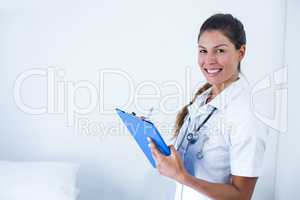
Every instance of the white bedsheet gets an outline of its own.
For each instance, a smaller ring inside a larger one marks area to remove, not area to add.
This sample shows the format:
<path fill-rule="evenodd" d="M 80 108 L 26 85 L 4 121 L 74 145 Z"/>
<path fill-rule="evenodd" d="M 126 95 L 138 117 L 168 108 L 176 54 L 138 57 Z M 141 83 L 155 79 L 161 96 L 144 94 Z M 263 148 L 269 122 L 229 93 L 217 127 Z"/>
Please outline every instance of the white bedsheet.
<path fill-rule="evenodd" d="M 77 173 L 79 169 L 79 165 L 70 163 L 44 162 L 22 162 L 0 161 L 0 199 L 3 200 L 76 200 L 79 193 L 79 191 L 76 187 L 76 179 Z"/>

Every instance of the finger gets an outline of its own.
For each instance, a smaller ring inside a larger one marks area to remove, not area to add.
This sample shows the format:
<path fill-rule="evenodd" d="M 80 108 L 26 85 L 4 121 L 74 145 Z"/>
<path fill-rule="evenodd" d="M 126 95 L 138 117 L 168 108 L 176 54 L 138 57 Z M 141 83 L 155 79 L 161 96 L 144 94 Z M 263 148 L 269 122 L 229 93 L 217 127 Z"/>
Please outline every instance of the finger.
<path fill-rule="evenodd" d="M 161 155 L 155 144 L 152 140 L 152 139 L 148 137 L 147 139 L 149 142 L 149 144 L 148 144 L 152 153 L 156 160 L 159 160 L 161 157 Z"/>
<path fill-rule="evenodd" d="M 169 147 L 172 153 L 177 153 L 177 151 L 173 145 L 170 145 Z"/>
<path fill-rule="evenodd" d="M 157 148 L 153 142 L 150 142 L 149 145 L 151 151 L 154 156 L 158 158 L 160 156 Z"/>
<path fill-rule="evenodd" d="M 159 158 L 157 154 L 152 150 L 151 149 L 152 156 L 155 161 L 156 165 L 158 164 L 159 160 Z"/>
<path fill-rule="evenodd" d="M 152 156 L 155 161 L 156 165 L 158 164 L 160 159 L 159 156 L 155 150 L 156 149 L 154 149 L 150 147 L 151 152 Z M 149 144 L 150 146 L 152 145 L 150 144 Z"/>
<path fill-rule="evenodd" d="M 149 143 L 153 141 L 152 140 L 150 137 L 147 137 L 147 140 Z"/>
<path fill-rule="evenodd" d="M 177 151 L 173 145 L 171 145 L 169 146 L 171 153 L 171 155 L 176 157 L 177 155 Z"/>

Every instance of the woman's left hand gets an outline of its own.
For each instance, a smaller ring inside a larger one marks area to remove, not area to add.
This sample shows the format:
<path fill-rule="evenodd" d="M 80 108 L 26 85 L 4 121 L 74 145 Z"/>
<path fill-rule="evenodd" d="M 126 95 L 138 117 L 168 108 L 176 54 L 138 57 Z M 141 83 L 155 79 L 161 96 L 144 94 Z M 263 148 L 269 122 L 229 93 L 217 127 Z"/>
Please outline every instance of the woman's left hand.
<path fill-rule="evenodd" d="M 157 148 L 155 144 L 151 139 L 152 138 L 147 138 L 149 143 L 149 146 L 151 150 L 153 157 L 156 163 L 156 165 L 158 172 L 162 175 L 170 178 L 182 183 L 186 173 L 185 169 L 180 157 L 179 156 L 173 145 L 170 145 L 171 155 L 167 156 L 163 155 Z"/>

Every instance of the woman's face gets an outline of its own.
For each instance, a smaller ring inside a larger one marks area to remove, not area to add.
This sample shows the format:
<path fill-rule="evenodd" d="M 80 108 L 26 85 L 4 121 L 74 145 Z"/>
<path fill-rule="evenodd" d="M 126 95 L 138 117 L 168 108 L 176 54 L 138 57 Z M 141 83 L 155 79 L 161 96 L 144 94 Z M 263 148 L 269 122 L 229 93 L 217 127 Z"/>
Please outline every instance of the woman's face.
<path fill-rule="evenodd" d="M 198 63 L 207 81 L 208 82 L 213 85 L 217 85 L 225 83 L 232 81 L 236 79 L 238 75 L 238 64 L 244 56 L 245 52 L 245 44 L 239 49 L 237 50 L 232 42 L 224 35 L 219 31 L 206 31 L 202 33 L 199 39 L 198 46 Z"/>

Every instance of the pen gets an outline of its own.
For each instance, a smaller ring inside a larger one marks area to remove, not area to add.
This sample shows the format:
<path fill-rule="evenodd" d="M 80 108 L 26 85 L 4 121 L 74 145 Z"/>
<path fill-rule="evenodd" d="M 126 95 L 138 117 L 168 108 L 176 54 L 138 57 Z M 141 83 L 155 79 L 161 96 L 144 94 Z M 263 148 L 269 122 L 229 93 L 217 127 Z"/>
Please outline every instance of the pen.
<path fill-rule="evenodd" d="M 152 106 L 149 111 L 147 117 L 146 115 L 146 119 L 150 119 L 150 117 L 154 109 Z"/>

